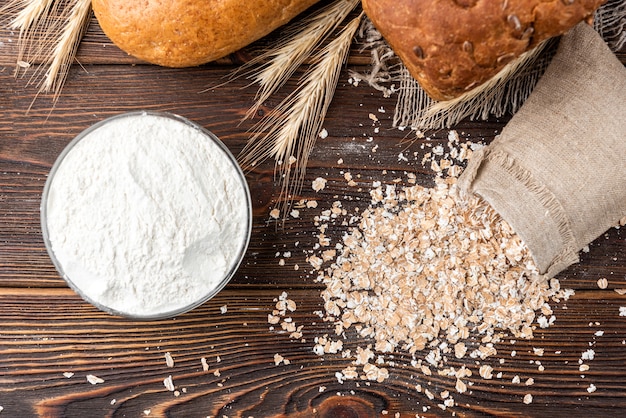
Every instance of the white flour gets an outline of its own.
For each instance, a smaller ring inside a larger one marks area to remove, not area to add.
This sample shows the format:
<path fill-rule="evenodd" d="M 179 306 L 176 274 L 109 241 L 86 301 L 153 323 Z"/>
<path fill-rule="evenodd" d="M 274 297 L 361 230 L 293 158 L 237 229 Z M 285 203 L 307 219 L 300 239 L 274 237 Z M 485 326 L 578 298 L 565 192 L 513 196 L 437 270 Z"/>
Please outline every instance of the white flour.
<path fill-rule="evenodd" d="M 66 277 L 91 302 L 122 314 L 149 317 L 177 311 L 200 300 L 219 285 L 221 281 L 237 264 L 248 239 L 249 200 L 241 176 L 222 150 L 198 130 L 179 121 L 150 114 L 137 114 L 132 117 L 119 118 L 91 132 L 67 154 L 50 184 L 46 209 L 48 231 L 51 247 Z"/>

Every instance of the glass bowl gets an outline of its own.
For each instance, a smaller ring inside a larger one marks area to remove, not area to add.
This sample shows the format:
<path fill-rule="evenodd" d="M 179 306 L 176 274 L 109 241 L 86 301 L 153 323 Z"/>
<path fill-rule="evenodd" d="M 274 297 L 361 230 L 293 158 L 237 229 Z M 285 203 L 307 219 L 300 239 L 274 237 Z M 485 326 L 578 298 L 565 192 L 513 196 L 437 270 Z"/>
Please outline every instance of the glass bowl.
<path fill-rule="evenodd" d="M 250 193 L 244 174 L 228 148 L 211 132 L 181 116 L 162 112 L 135 111 L 117 115 L 94 124 L 71 141 L 56 160 L 46 181 L 41 200 L 41 227 L 46 248 L 55 267 L 70 287 L 84 299 L 98 308 L 114 315 L 143 320 L 170 318 L 192 310 L 215 296 L 231 279 L 239 267 L 249 244 L 252 226 L 252 207 Z"/>

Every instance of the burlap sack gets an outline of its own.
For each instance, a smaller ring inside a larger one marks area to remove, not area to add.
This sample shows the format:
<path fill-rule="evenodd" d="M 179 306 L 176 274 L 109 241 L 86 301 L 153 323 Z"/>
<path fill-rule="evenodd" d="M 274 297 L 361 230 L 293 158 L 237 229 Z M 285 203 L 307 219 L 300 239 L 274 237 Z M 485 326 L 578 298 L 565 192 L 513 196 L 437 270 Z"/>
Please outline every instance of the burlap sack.
<path fill-rule="evenodd" d="M 587 24 L 582 23 L 563 36 L 555 56 L 533 92 L 492 144 L 475 153 L 459 181 L 460 191 L 479 194 L 512 226 L 529 248 L 541 272 L 553 276 L 578 260 L 578 254 L 581 249 L 626 216 L 626 69 L 609 49 L 599 35 Z"/>

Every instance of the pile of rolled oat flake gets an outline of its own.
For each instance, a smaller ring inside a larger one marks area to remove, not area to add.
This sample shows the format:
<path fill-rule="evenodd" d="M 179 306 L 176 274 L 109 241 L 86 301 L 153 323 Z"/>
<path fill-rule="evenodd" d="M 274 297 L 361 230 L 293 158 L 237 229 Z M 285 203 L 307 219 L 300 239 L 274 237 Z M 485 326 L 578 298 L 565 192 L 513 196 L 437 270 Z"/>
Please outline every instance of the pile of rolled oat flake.
<path fill-rule="evenodd" d="M 325 287 L 321 294 L 325 310 L 317 314 L 335 327 L 335 335 L 316 336 L 313 350 L 320 356 L 339 353 L 354 364 L 336 373 L 339 382 L 354 379 L 383 382 L 388 376 L 385 357 L 394 359 L 394 353 L 405 352 L 412 356 L 411 365 L 426 375 L 436 374 L 454 379 L 456 391 L 462 394 L 468 390 L 466 379 L 476 373 L 486 380 L 494 378 L 493 367 L 480 361 L 497 354 L 495 344 L 506 339 L 531 339 L 536 326 L 547 328 L 556 321 L 550 303 L 568 299 L 575 292 L 560 287 L 559 281 L 539 274 L 528 250 L 511 228 L 487 203 L 474 196 L 460 196 L 455 184 L 464 164 L 478 144 L 460 143 L 456 131 L 450 131 L 447 153 L 440 145 L 424 156 L 422 164 L 429 164 L 437 175 L 434 187 L 428 188 L 415 184 L 415 176 L 407 172 L 409 186 L 372 184 L 370 206 L 358 215 L 349 215 L 339 200 L 316 217 L 318 244 L 308 260 L 319 280 Z M 340 242 L 334 243 L 326 235 L 341 217 L 351 219 L 340 223 L 352 225 Z M 343 348 L 349 329 L 372 343 L 352 351 Z M 279 324 L 286 310 L 277 308 L 269 317 L 272 324 Z M 446 359 L 452 356 L 473 366 L 450 367 Z M 455 405 L 453 397 L 448 392 L 439 406 L 444 409 Z M 279 308 L 295 303 L 283 294 L 277 304 Z M 325 186 L 323 179 L 317 179 L 312 186 L 316 192 Z M 436 396 L 419 384 L 415 387 L 432 399 Z M 283 323 L 283 329 L 296 331 L 295 325 Z M 532 403 L 532 396 L 527 393 L 522 402 Z M 302 336 L 300 326 L 295 336 Z M 345 180 L 353 180 L 349 172 Z"/>

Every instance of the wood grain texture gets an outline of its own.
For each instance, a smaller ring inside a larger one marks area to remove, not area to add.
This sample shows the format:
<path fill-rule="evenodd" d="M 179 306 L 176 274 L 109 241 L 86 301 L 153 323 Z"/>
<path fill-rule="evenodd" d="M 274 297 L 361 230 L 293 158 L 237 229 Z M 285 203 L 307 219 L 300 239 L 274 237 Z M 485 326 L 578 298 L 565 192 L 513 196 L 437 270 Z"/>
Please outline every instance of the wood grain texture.
<path fill-rule="evenodd" d="M 459 416 L 496 415 L 541 416 L 547 412 L 574 415 L 609 413 L 625 406 L 626 376 L 624 346 L 626 329 L 616 313 L 626 298 L 610 292 L 592 291 L 583 292 L 561 306 L 556 326 L 537 332 L 535 340 L 497 343 L 498 355 L 488 362 L 501 377 L 486 381 L 476 375 L 466 380 L 471 390 L 463 396 L 454 392 L 455 380 L 440 376 L 426 376 L 411 366 L 411 356 L 396 352 L 391 377 L 382 383 L 358 380 L 339 383 L 333 374 L 350 365 L 350 361 L 337 355 L 316 356 L 312 351 L 313 337 L 333 331 L 313 313 L 320 308 L 320 297 L 309 290 L 289 290 L 289 296 L 299 304 L 292 317 L 297 324 L 305 324 L 303 340 L 291 341 L 286 334 L 268 330 L 267 315 L 281 289 L 271 291 L 228 287 L 214 299 L 196 310 L 171 320 L 138 323 L 112 317 L 85 304 L 71 291 L 64 289 L 0 289 L 0 368 L 2 372 L 2 406 L 16 416 L 83 416 L 90 411 L 99 411 L 98 416 L 139 416 L 148 408 L 154 416 L 222 416 L 289 417 L 334 416 L 331 411 L 345 410 L 346 416 L 380 416 L 382 410 L 402 412 L 401 416 L 421 415 L 424 407 L 431 407 L 427 416 L 441 414 L 439 393 L 448 389 L 459 405 L 454 410 Z M 580 355 L 591 347 L 596 351 L 596 358 L 585 362 L 591 369 L 583 374 L 578 370 Z M 179 395 L 166 390 L 162 380 L 171 375 Z M 367 340 L 351 335 L 345 348 L 367 344 Z M 85 378 L 89 373 L 102 378 L 104 383 L 91 386 Z M 437 395 L 434 401 L 415 390 L 417 384 Z M 448 365 L 457 368 L 464 364 L 473 369 L 473 363 L 450 359 Z M 523 405 L 520 400 L 527 392 L 534 396 L 533 405 Z M 275 365 L 275 353 L 291 361 L 289 365 Z M 166 367 L 165 352 L 172 354 L 174 367 Z M 591 382 L 599 389 L 592 394 L 586 391 Z M 534 355 L 533 348 L 544 348 L 543 356 Z M 209 370 L 203 372 L 201 360 L 207 359 Z M 521 384 L 510 383 L 515 374 L 521 378 Z M 529 377 L 535 379 L 532 386 L 523 384 Z M 546 369 L 540 372 L 535 362 L 540 362 Z M 228 306 L 227 313 L 220 313 L 220 306 Z"/>
<path fill-rule="evenodd" d="M 215 132 L 236 155 L 243 149 L 255 121 L 241 121 L 254 99 L 255 89 L 241 79 L 219 86 L 234 67 L 225 62 L 178 70 L 138 64 L 113 47 L 93 23 L 79 55 L 82 66 L 73 66 L 65 88 L 54 107 L 50 97 L 40 96 L 33 104 L 36 88 L 12 76 L 12 35 L 1 31 L 0 64 L 0 380 L 1 415 L 20 417 L 290 417 L 332 417 L 508 416 L 618 416 L 626 405 L 626 318 L 618 315 L 626 299 L 612 290 L 626 288 L 626 229 L 612 228 L 581 253 L 581 261 L 559 275 L 562 286 L 577 290 L 569 301 L 555 305 L 556 325 L 537 330 L 534 340 L 497 343 L 497 355 L 485 361 L 503 376 L 489 380 L 480 379 L 475 360 L 448 358 L 448 366 L 472 368 L 469 392 L 457 394 L 454 379 L 437 375 L 427 376 L 411 364 L 413 357 L 404 352 L 394 353 L 389 379 L 381 383 L 357 379 L 339 382 L 335 374 L 352 363 L 338 354 L 319 357 L 313 352 L 314 338 L 334 331 L 315 312 L 324 309 L 319 286 L 305 259 L 317 241 L 314 217 L 338 199 L 350 211 L 367 206 L 372 182 L 406 181 L 408 171 L 416 174 L 419 184 L 433 184 L 433 172 L 421 161 L 432 145 L 447 144 L 448 130 L 427 133 L 427 139 L 418 139 L 410 132 L 390 128 L 395 98 L 385 98 L 365 85 L 351 86 L 345 70 L 324 126 L 330 135 L 317 143 L 310 160 L 301 199 L 317 200 L 319 208 L 300 208 L 299 218 L 288 218 L 283 226 L 269 220 L 269 211 L 277 202 L 279 190 L 271 161 L 247 172 L 254 204 L 254 226 L 250 248 L 235 278 L 218 296 L 193 311 L 170 320 L 136 322 L 102 313 L 71 292 L 55 271 L 43 245 L 39 215 L 41 193 L 52 163 L 71 139 L 94 122 L 125 111 L 145 109 L 178 113 Z M 299 305 L 291 317 L 303 326 L 303 342 L 271 328 L 266 319 L 283 290 Z M 464 122 L 455 127 L 462 138 L 490 143 L 509 119 Z M 354 350 L 371 342 L 348 331 L 344 347 Z M 296 83 L 297 78 L 264 105 L 262 113 L 274 107 Z M 581 354 L 591 348 L 596 352 L 587 372 L 579 372 Z M 458 405 L 443 412 L 440 393 L 448 390 Z M 316 193 L 309 185 L 317 176 L 329 179 L 326 189 Z M 328 233 L 333 241 L 338 241 L 347 227 L 335 224 Z M 357 54 L 348 67 L 363 71 L 366 61 Z M 162 381 L 171 375 L 178 395 L 166 389 Z M 89 373 L 105 380 L 94 386 L 85 379 Z M 608 278 L 609 287 L 601 291 L 596 284 L 599 278 Z M 343 176 L 350 171 L 358 186 L 349 186 Z M 275 365 L 274 354 L 280 354 L 291 363 Z M 174 368 L 165 364 L 165 352 L 174 356 Z M 533 404 L 525 405 L 522 400 L 525 394 L 533 395 Z M 543 356 L 536 355 L 532 348 L 544 348 Z M 209 364 L 209 371 L 202 370 L 203 356 Z M 428 352 L 417 352 L 415 358 L 424 359 Z M 591 382 L 598 390 L 587 392 Z M 534 385 L 523 383 L 532 376 Z M 520 384 L 510 382 L 517 374 Z M 424 389 L 435 395 L 430 400 Z"/>

